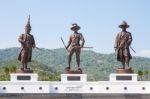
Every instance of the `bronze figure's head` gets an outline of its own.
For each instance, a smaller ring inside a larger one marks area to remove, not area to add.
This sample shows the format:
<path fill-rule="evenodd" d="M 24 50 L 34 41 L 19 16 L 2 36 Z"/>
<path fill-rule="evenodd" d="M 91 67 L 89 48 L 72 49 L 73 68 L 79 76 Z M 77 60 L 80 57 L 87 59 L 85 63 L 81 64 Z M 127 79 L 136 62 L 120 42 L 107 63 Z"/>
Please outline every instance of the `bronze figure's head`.
<path fill-rule="evenodd" d="M 119 26 L 119 28 L 128 28 L 129 26 L 126 21 L 123 21 Z"/>
<path fill-rule="evenodd" d="M 71 25 L 73 26 L 70 28 L 72 31 L 78 31 L 80 28 L 80 26 L 79 26 L 75 23 Z"/>

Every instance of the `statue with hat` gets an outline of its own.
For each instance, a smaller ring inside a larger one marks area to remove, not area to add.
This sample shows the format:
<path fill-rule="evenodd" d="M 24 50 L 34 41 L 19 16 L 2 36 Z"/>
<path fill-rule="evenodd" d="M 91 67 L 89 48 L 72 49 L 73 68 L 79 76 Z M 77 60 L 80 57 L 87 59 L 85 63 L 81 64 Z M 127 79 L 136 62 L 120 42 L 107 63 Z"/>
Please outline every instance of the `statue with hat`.
<path fill-rule="evenodd" d="M 30 34 L 31 29 L 30 20 L 30 14 L 28 20 L 28 21 L 25 27 L 25 33 L 23 33 L 19 36 L 18 40 L 21 44 L 21 50 L 18 57 L 18 60 L 21 62 L 22 66 L 21 70 L 24 71 L 31 71 L 29 67 L 28 69 L 28 62 L 31 62 L 32 54 L 32 48 L 35 48 L 36 47 L 35 43 L 34 36 Z"/>
<path fill-rule="evenodd" d="M 71 25 L 73 26 L 70 28 L 73 32 L 74 33 L 70 35 L 68 45 L 67 44 L 66 48 L 68 52 L 68 67 L 65 69 L 70 70 L 71 68 L 71 64 L 72 56 L 75 52 L 76 56 L 77 68 L 78 69 L 76 70 L 81 72 L 82 71 L 80 67 L 80 56 L 81 48 L 83 48 L 85 40 L 84 39 L 83 35 L 77 31 L 80 30 L 80 26 L 79 26 L 75 23 Z"/>
<path fill-rule="evenodd" d="M 123 21 L 121 25 L 119 25 L 119 28 L 123 29 L 122 30 L 122 31 L 118 33 L 115 40 L 115 44 L 114 46 L 115 50 L 117 53 L 117 60 L 121 62 L 123 67 L 120 69 L 124 69 L 124 70 L 126 69 L 131 71 L 131 67 L 129 67 L 130 58 L 131 60 L 132 58 L 132 57 L 130 53 L 130 46 L 132 42 L 132 34 L 125 29 L 129 28 L 129 26 L 126 21 Z M 127 65 L 127 69 L 126 67 Z"/>

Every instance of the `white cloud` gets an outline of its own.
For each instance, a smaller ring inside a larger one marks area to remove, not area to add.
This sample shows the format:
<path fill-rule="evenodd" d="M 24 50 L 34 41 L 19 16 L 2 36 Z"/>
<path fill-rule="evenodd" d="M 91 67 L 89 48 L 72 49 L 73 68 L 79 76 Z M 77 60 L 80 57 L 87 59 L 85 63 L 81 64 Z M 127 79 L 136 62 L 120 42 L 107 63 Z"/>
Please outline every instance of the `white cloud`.
<path fill-rule="evenodd" d="M 146 57 L 150 58 L 150 50 L 142 50 L 135 55 L 137 56 Z"/>

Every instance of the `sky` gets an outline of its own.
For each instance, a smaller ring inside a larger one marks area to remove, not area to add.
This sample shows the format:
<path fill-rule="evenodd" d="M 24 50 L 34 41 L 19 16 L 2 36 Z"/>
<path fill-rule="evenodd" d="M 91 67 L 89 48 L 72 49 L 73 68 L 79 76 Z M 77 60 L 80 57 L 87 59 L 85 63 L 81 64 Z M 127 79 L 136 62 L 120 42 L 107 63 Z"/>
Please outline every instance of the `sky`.
<path fill-rule="evenodd" d="M 150 38 L 150 0 L 0 0 L 0 14 L 1 12 L 0 21 L 0 32 L 1 36 L 0 40 L 1 44 L 0 45 L 0 49 L 3 49 L 13 47 L 19 47 L 21 46 L 18 41 L 18 37 L 24 32 L 24 28 L 27 22 L 28 16 L 30 13 L 31 17 L 31 23 L 32 29 L 31 33 L 34 37 L 36 41 L 36 46 L 40 48 L 46 48 L 51 49 L 62 48 L 64 47 L 61 41 L 60 37 L 62 37 L 67 45 L 69 37 L 72 32 L 70 29 L 72 23 L 77 23 L 81 28 L 78 32 L 82 33 L 85 39 L 85 46 L 93 46 L 94 48 L 89 50 L 93 50 L 99 53 L 114 53 L 114 43 L 117 33 L 121 31 L 121 29 L 117 27 L 122 23 L 123 20 L 127 21 L 130 26 L 127 30 L 132 33 L 133 41 L 131 46 L 133 47 L 136 53 L 131 52 L 132 55 L 140 56 L 145 57 L 150 57 L 150 48 L 149 44 Z"/>

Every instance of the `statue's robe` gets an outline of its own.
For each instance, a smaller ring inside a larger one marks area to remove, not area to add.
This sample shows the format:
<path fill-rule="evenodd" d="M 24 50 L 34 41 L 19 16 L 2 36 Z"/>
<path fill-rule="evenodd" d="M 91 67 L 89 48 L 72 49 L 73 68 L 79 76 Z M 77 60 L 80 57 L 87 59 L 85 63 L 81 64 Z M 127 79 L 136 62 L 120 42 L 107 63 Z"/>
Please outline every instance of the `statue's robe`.
<path fill-rule="evenodd" d="M 130 32 L 119 32 L 116 37 L 115 41 L 115 45 L 114 46 L 117 50 L 117 60 L 120 61 L 124 61 L 124 57 L 128 57 L 129 60 L 132 59 L 132 55 L 131 57 L 129 46 L 131 45 L 132 41 L 132 36 Z"/>
<path fill-rule="evenodd" d="M 20 41 L 21 40 L 26 41 L 24 43 L 20 42 L 21 44 L 21 50 L 18 57 L 18 60 L 22 62 L 21 63 L 31 62 L 32 54 L 32 49 L 34 45 L 35 47 L 35 41 L 33 35 L 25 33 L 23 35 L 22 33 L 18 40 Z"/>

